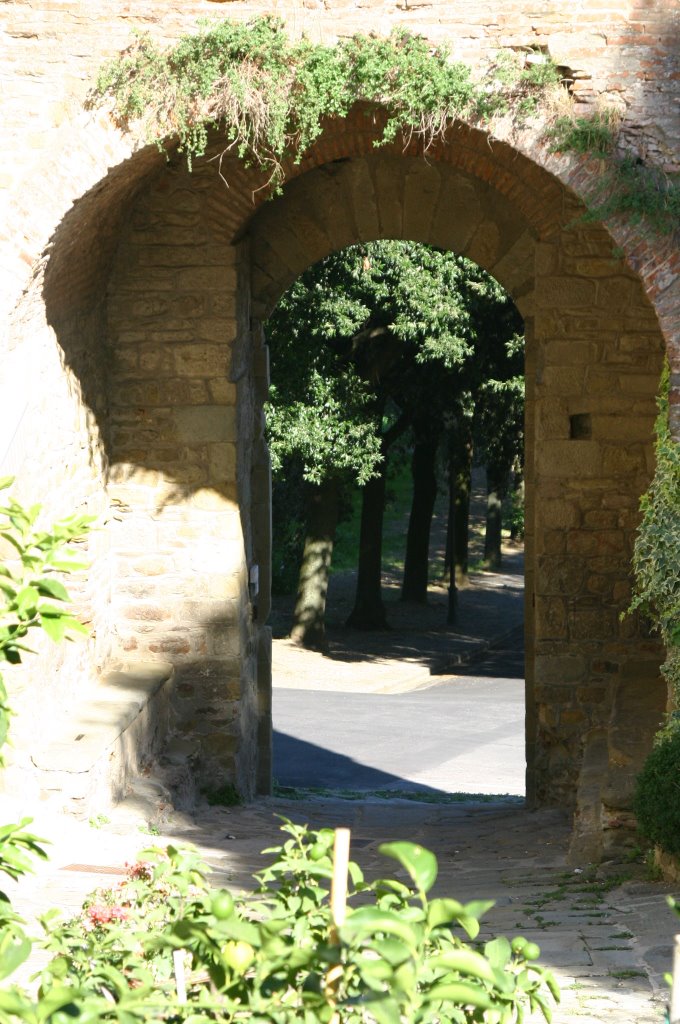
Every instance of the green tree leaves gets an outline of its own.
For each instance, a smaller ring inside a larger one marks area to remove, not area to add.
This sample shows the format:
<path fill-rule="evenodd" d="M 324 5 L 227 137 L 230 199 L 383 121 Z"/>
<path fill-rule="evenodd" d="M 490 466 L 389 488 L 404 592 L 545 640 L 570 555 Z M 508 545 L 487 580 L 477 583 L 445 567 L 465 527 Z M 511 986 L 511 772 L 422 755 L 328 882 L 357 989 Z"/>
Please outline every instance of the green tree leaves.
<path fill-rule="evenodd" d="M 640 503 L 642 518 L 636 539 L 633 561 L 635 576 L 635 589 L 630 611 L 638 609 L 651 619 L 666 646 L 667 657 L 662 670 L 673 687 L 676 707 L 680 705 L 680 533 L 678 526 L 680 519 L 680 444 L 672 438 L 669 425 L 669 391 L 670 373 L 667 363 L 662 376 L 658 403 L 659 411 L 656 423 L 656 468 L 652 483 Z"/>

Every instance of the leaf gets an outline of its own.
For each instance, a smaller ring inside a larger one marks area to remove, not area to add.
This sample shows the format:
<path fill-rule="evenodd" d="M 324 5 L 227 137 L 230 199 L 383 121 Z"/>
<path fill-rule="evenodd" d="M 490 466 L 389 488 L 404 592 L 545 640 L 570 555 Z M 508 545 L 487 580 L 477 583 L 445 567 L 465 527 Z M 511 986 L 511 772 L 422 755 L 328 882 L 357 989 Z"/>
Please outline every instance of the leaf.
<path fill-rule="evenodd" d="M 32 948 L 30 940 L 20 931 L 11 926 L 0 931 L 0 980 L 5 979 L 17 969 L 27 958 Z"/>
<path fill-rule="evenodd" d="M 0 477 L 0 490 L 4 490 L 11 486 L 14 482 L 15 477 L 11 476 Z"/>
<path fill-rule="evenodd" d="M 38 590 L 41 596 L 47 596 L 62 601 L 66 602 L 70 600 L 69 594 L 63 584 L 59 581 L 55 579 L 43 578 L 35 582 L 35 586 Z"/>
<path fill-rule="evenodd" d="M 483 1009 L 489 1009 L 494 1005 L 488 994 L 484 989 L 465 982 L 447 982 L 433 987 L 424 995 L 428 1002 L 443 1001 L 450 1001 L 459 1006 L 471 1005 Z"/>
<path fill-rule="evenodd" d="M 14 604 L 18 614 L 23 617 L 28 613 L 32 613 L 36 607 L 40 598 L 40 594 L 36 588 L 32 586 L 26 586 L 20 590 L 16 597 Z"/>
<path fill-rule="evenodd" d="M 88 563 L 82 562 L 59 560 L 54 560 L 50 559 L 49 563 L 49 567 L 58 571 L 69 573 L 85 570 L 89 567 Z"/>
<path fill-rule="evenodd" d="M 53 642 L 58 643 L 63 640 L 67 630 L 67 622 L 61 616 L 43 615 L 41 622 L 42 627 Z"/>
<path fill-rule="evenodd" d="M 343 941 L 350 942 L 368 935 L 379 933 L 395 936 L 404 940 L 412 949 L 417 946 L 417 932 L 405 922 L 402 916 L 398 913 L 371 906 L 355 909 L 347 918 L 340 930 L 340 935 Z"/>
<path fill-rule="evenodd" d="M 16 587 L 12 583 L 8 582 L 6 577 L 0 576 L 0 590 L 7 594 L 10 599 L 15 599 L 17 592 Z"/>
<path fill-rule="evenodd" d="M 436 968 L 442 967 L 450 970 L 454 970 L 460 973 L 469 974 L 486 981 L 495 984 L 495 977 L 491 965 L 487 959 L 479 953 L 468 949 L 455 949 L 437 955 L 428 959 L 427 963 L 429 967 Z"/>
<path fill-rule="evenodd" d="M 474 918 L 479 921 L 495 904 L 495 900 L 478 900 L 476 901 L 471 901 L 464 905 L 463 910 L 466 916 Z"/>
<path fill-rule="evenodd" d="M 435 928 L 443 924 L 448 924 L 457 919 L 463 914 L 463 906 L 456 900 L 448 898 L 443 898 L 430 901 L 427 912 L 427 920 L 431 928 Z"/>
<path fill-rule="evenodd" d="M 505 937 L 499 936 L 485 944 L 484 949 L 484 953 L 492 966 L 500 970 L 504 969 L 512 958 L 512 951 L 510 943 Z"/>
<path fill-rule="evenodd" d="M 0 537 L 4 538 L 8 542 L 18 551 L 20 555 L 23 553 L 23 548 L 21 544 L 14 536 L 14 535 L 7 530 L 0 532 Z"/>
<path fill-rule="evenodd" d="M 417 844 L 402 841 L 383 844 L 379 847 L 379 852 L 398 861 L 408 873 L 416 886 L 422 893 L 427 893 L 436 880 L 438 868 L 436 857 L 432 852 Z"/>
<path fill-rule="evenodd" d="M 375 1019 L 378 1024 L 401 1024 L 401 1017 L 399 1005 L 393 997 L 387 995 L 382 998 L 371 1000 L 365 1004 L 367 1010 Z"/>

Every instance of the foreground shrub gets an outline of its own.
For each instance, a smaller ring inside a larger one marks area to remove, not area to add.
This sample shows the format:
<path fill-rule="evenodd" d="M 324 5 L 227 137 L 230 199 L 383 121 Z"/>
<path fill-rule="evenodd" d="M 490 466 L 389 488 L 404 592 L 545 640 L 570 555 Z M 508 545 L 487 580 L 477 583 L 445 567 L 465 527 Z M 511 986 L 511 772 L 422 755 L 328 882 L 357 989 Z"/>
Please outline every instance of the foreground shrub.
<path fill-rule="evenodd" d="M 680 855 L 680 723 L 672 718 L 670 724 L 659 735 L 638 779 L 634 801 L 634 808 L 640 833 L 669 854 Z"/>
<path fill-rule="evenodd" d="M 380 852 L 399 863 L 409 882 L 388 878 L 367 884 L 357 864 L 350 862 L 351 898 L 359 897 L 360 906 L 348 912 L 344 923 L 332 919 L 329 896 L 332 861 L 333 831 L 313 831 L 284 821 L 284 845 L 270 849 L 274 861 L 255 876 L 259 888 L 254 894 L 237 896 L 208 887 L 205 867 L 191 849 L 148 849 L 117 888 L 94 892 L 76 918 L 63 924 L 54 912 L 43 917 L 47 947 L 55 956 L 42 972 L 36 1001 L 16 989 L 0 992 L 1 1021 L 117 1021 L 127 1024 L 150 1020 L 291 1022 L 405 1024 L 409 1022 L 432 1022 L 507 1024 L 523 1019 L 524 1009 L 541 1009 L 549 1022 L 551 1001 L 560 997 L 551 973 L 535 963 L 539 947 L 523 938 L 496 938 L 476 948 L 480 917 L 493 905 L 485 900 L 462 904 L 452 898 L 427 898 L 438 872 L 435 855 L 414 843 L 385 843 Z"/>

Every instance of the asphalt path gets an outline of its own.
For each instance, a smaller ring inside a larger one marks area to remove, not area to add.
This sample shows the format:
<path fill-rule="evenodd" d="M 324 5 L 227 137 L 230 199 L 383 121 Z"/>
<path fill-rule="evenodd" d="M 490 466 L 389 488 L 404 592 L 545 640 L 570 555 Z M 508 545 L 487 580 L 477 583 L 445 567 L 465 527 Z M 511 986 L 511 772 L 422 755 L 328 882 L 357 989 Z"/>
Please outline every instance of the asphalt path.
<path fill-rule="evenodd" d="M 280 689 L 274 690 L 274 778 L 280 786 L 318 788 L 379 793 L 383 791 L 419 791 L 433 798 L 438 794 L 465 793 L 525 795 L 523 647 L 520 638 L 456 675 L 432 677 L 432 685 L 405 693 L 379 694 Z"/>

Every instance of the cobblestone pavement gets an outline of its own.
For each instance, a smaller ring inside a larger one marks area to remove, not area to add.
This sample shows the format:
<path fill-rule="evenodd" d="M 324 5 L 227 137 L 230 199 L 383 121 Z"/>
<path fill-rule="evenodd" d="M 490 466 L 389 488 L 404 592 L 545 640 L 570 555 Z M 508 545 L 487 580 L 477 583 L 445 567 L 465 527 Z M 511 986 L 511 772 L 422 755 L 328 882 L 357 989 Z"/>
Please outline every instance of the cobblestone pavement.
<path fill-rule="evenodd" d="M 562 989 L 563 1001 L 554 1016 L 554 1024 L 661 1024 L 666 996 L 662 973 L 670 968 L 672 936 L 677 924 L 664 899 L 669 888 L 632 877 L 633 869 L 619 865 L 603 865 L 596 874 L 587 866 L 568 865 L 566 856 L 569 822 L 560 811 L 529 812 L 515 804 L 425 804 L 399 800 L 357 802 L 335 799 L 318 799 L 306 802 L 269 798 L 241 808 L 204 808 L 192 817 L 159 803 L 150 784 L 146 791 L 120 805 L 100 828 L 54 822 L 55 847 L 50 864 L 35 880 L 25 881 L 15 891 L 16 904 L 29 918 L 49 906 L 58 906 L 67 914 L 77 910 L 84 895 L 97 886 L 113 884 L 139 849 L 173 840 L 196 843 L 213 869 L 215 884 L 247 888 L 252 872 L 263 864 L 259 851 L 277 841 L 278 814 L 316 826 L 348 825 L 352 830 L 352 853 L 369 875 L 386 870 L 377 848 L 380 842 L 396 839 L 415 839 L 436 852 L 441 867 L 436 890 L 459 899 L 494 898 L 497 903 L 486 919 L 485 933 L 523 934 L 541 945 L 543 962 L 553 967 Z M 143 834 L 140 829 L 158 831 L 158 835 Z"/>

